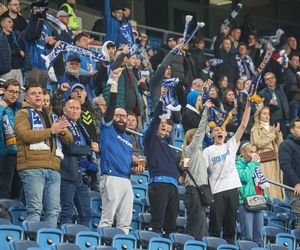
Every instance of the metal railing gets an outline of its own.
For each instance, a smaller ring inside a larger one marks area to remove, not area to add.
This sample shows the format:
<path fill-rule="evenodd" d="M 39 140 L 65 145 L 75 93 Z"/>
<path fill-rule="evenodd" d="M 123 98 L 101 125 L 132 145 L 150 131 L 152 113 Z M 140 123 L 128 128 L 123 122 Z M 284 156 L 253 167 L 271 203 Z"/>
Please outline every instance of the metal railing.
<path fill-rule="evenodd" d="M 287 190 L 295 192 L 295 189 L 294 188 L 281 183 L 280 183 L 267 179 L 268 182 L 273 185 L 279 186 Z M 129 133 L 136 135 L 140 137 L 144 137 L 144 134 L 137 132 L 133 130 L 127 128 L 126 131 Z M 170 147 L 178 151 L 182 151 L 182 148 L 176 147 L 170 144 L 169 145 Z"/>

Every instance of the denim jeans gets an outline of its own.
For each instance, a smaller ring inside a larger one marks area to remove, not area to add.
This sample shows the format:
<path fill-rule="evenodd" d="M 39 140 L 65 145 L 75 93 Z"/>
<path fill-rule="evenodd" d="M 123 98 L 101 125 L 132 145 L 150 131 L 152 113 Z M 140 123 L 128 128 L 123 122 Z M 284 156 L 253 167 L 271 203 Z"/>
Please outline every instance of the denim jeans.
<path fill-rule="evenodd" d="M 48 223 L 50 227 L 57 228 L 57 222 L 58 216 L 60 212 L 60 181 L 61 177 L 59 172 L 51 169 L 43 168 L 33 169 L 23 170 L 19 172 L 20 177 L 22 182 L 23 188 L 26 204 L 26 214 L 25 219 L 31 221 L 43 221 Z"/>
<path fill-rule="evenodd" d="M 89 227 L 90 215 L 90 206 L 89 189 L 88 185 L 83 183 L 81 179 L 76 181 L 72 181 L 61 179 L 61 206 L 62 210 L 60 216 L 60 224 L 73 223 L 72 219 L 73 215 L 73 209 L 74 205 L 75 205 L 79 215 L 78 223 Z"/>
<path fill-rule="evenodd" d="M 241 204 L 239 208 L 239 218 L 241 229 L 241 236 L 242 240 L 247 240 L 256 242 L 259 246 L 263 246 L 263 240 L 261 230 L 264 224 L 263 216 L 263 212 L 261 211 L 252 212 L 248 212 L 243 204 Z"/>
<path fill-rule="evenodd" d="M 294 121 L 293 120 L 300 117 L 300 101 L 293 101 L 291 102 L 290 103 L 290 121 Z"/>

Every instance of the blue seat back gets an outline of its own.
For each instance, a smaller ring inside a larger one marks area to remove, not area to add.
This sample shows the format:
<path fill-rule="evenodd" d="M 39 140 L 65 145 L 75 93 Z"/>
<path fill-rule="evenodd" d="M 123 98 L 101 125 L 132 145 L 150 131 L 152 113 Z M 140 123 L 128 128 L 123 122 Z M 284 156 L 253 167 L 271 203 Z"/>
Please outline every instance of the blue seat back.
<path fill-rule="evenodd" d="M 171 241 L 174 247 L 178 247 L 182 248 L 186 241 L 193 240 L 194 240 L 194 237 L 190 235 L 186 234 L 178 233 L 171 233 L 169 236 L 169 238 Z"/>
<path fill-rule="evenodd" d="M 275 244 L 270 244 L 269 247 L 270 250 L 288 250 L 288 248 L 284 246 Z"/>
<path fill-rule="evenodd" d="M 172 242 L 168 239 L 157 237 L 152 238 L 149 242 L 149 246 L 148 249 L 151 250 L 159 250 L 157 249 L 164 250 L 171 250 L 172 246 Z"/>
<path fill-rule="evenodd" d="M 0 225 L 10 225 L 11 223 L 8 219 L 2 218 L 0 218 Z"/>
<path fill-rule="evenodd" d="M 148 176 L 144 175 L 131 175 L 130 179 L 131 179 L 132 182 L 136 185 L 147 185 L 148 181 Z"/>
<path fill-rule="evenodd" d="M 115 235 L 121 234 L 125 234 L 124 231 L 118 228 L 110 227 L 107 227 L 103 228 L 99 228 L 98 231 L 99 235 L 100 233 L 102 244 L 110 245 L 112 244 L 112 240 Z"/>
<path fill-rule="evenodd" d="M 40 247 L 49 247 L 54 244 L 57 243 L 59 243 L 63 241 L 63 233 L 60 229 L 52 228 L 42 228 L 37 231 L 37 235 L 36 240 Z"/>
<path fill-rule="evenodd" d="M 147 250 L 150 239 L 154 238 L 155 237 L 160 237 L 160 235 L 158 233 L 150 231 L 144 230 L 139 230 L 135 232 L 136 237 L 140 248 L 145 249 Z"/>
<path fill-rule="evenodd" d="M 9 208 L 8 211 L 10 215 L 12 220 L 12 224 L 17 225 L 22 225 L 22 224 L 25 219 L 26 210 L 24 206 L 16 205 Z"/>
<path fill-rule="evenodd" d="M 210 248 L 214 248 L 216 249 L 219 245 L 223 244 L 227 244 L 226 240 L 222 239 L 223 238 L 213 237 L 204 237 L 203 240 L 207 247 Z"/>
<path fill-rule="evenodd" d="M 113 239 L 112 246 L 117 248 L 118 249 L 135 249 L 136 247 L 136 239 L 133 235 L 119 234 L 118 234 L 113 237 Z"/>
<path fill-rule="evenodd" d="M 19 240 L 23 239 L 23 235 L 24 231 L 23 230 L 20 226 L 12 225 L 0 225 L 0 249 L 3 250 L 8 250 L 10 249 L 9 244 L 12 241 Z"/>
<path fill-rule="evenodd" d="M 30 247 L 38 247 L 38 245 L 35 241 L 23 240 L 14 240 L 9 243 L 11 249 L 14 250 L 26 250 Z"/>
<path fill-rule="evenodd" d="M 286 233 L 280 233 L 276 235 L 276 243 L 277 245 L 281 245 L 286 247 L 290 250 L 295 250 L 296 246 L 296 239 L 294 235 Z"/>
<path fill-rule="evenodd" d="M 147 186 L 139 185 L 132 185 L 134 196 L 134 201 L 137 201 L 142 202 L 143 198 L 146 197 L 147 193 Z"/>
<path fill-rule="evenodd" d="M 271 243 L 275 243 L 277 233 L 278 234 L 283 232 L 283 229 L 275 227 L 268 226 L 264 226 L 262 229 L 262 233 L 263 237 L 264 247 Z"/>
<path fill-rule="evenodd" d="M 52 248 L 54 250 L 81 250 L 80 247 L 72 243 L 67 243 L 63 242 L 65 243 L 58 243 L 53 245 Z"/>
<path fill-rule="evenodd" d="M 217 248 L 217 250 L 239 250 L 239 249 L 236 245 L 228 244 L 220 244 Z"/>
<path fill-rule="evenodd" d="M 184 247 L 183 250 L 206 250 L 206 244 L 204 242 L 200 241 L 193 240 L 189 240 L 184 243 Z"/>
<path fill-rule="evenodd" d="M 250 250 L 255 247 L 259 247 L 257 243 L 252 241 L 242 240 L 238 240 L 237 239 L 236 244 L 240 250 Z"/>
<path fill-rule="evenodd" d="M 79 224 L 67 224 L 69 223 L 61 225 L 61 230 L 63 231 L 64 235 L 64 241 L 72 243 L 76 242 L 75 241 L 75 237 L 77 233 L 84 231 L 89 231 L 89 228 L 83 225 Z"/>
<path fill-rule="evenodd" d="M 100 245 L 100 237 L 98 233 L 94 232 L 80 232 L 76 234 L 76 239 L 75 241 L 76 245 L 81 246 L 79 247 L 83 250 L 87 250 L 91 249 L 96 246 L 99 245 Z"/>

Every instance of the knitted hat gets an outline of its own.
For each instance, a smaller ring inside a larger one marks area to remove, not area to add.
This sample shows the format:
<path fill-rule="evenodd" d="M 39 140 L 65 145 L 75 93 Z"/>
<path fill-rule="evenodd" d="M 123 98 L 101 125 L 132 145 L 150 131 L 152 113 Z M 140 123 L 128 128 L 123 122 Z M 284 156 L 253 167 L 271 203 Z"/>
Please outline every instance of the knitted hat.
<path fill-rule="evenodd" d="M 202 96 L 200 92 L 195 90 L 194 90 L 190 92 L 187 97 L 187 103 L 192 106 L 195 107 L 197 100 L 199 96 Z"/>

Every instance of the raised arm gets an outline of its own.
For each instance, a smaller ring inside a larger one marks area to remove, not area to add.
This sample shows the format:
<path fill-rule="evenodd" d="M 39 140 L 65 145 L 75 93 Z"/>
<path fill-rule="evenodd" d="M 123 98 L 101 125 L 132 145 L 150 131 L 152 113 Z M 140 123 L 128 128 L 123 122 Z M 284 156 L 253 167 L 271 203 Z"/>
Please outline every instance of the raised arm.
<path fill-rule="evenodd" d="M 251 102 L 248 100 L 247 100 L 244 112 L 242 118 L 241 123 L 236 132 L 235 136 L 236 142 L 240 142 L 240 140 L 244 132 L 247 127 L 249 121 L 251 109 Z"/>
<path fill-rule="evenodd" d="M 109 123 L 112 122 L 116 106 L 117 100 L 118 84 L 118 80 L 121 74 L 123 69 L 121 68 L 116 68 L 112 73 L 112 78 L 108 80 L 108 83 L 111 84 L 110 91 L 110 99 L 108 104 L 107 110 L 104 117 L 104 121 L 105 123 Z"/>
<path fill-rule="evenodd" d="M 207 125 L 208 115 L 208 107 L 206 106 L 202 114 L 201 120 L 198 127 L 197 131 L 192 141 L 188 147 L 187 146 L 187 151 L 192 154 L 193 153 L 197 150 L 201 148 L 205 134 Z"/>

